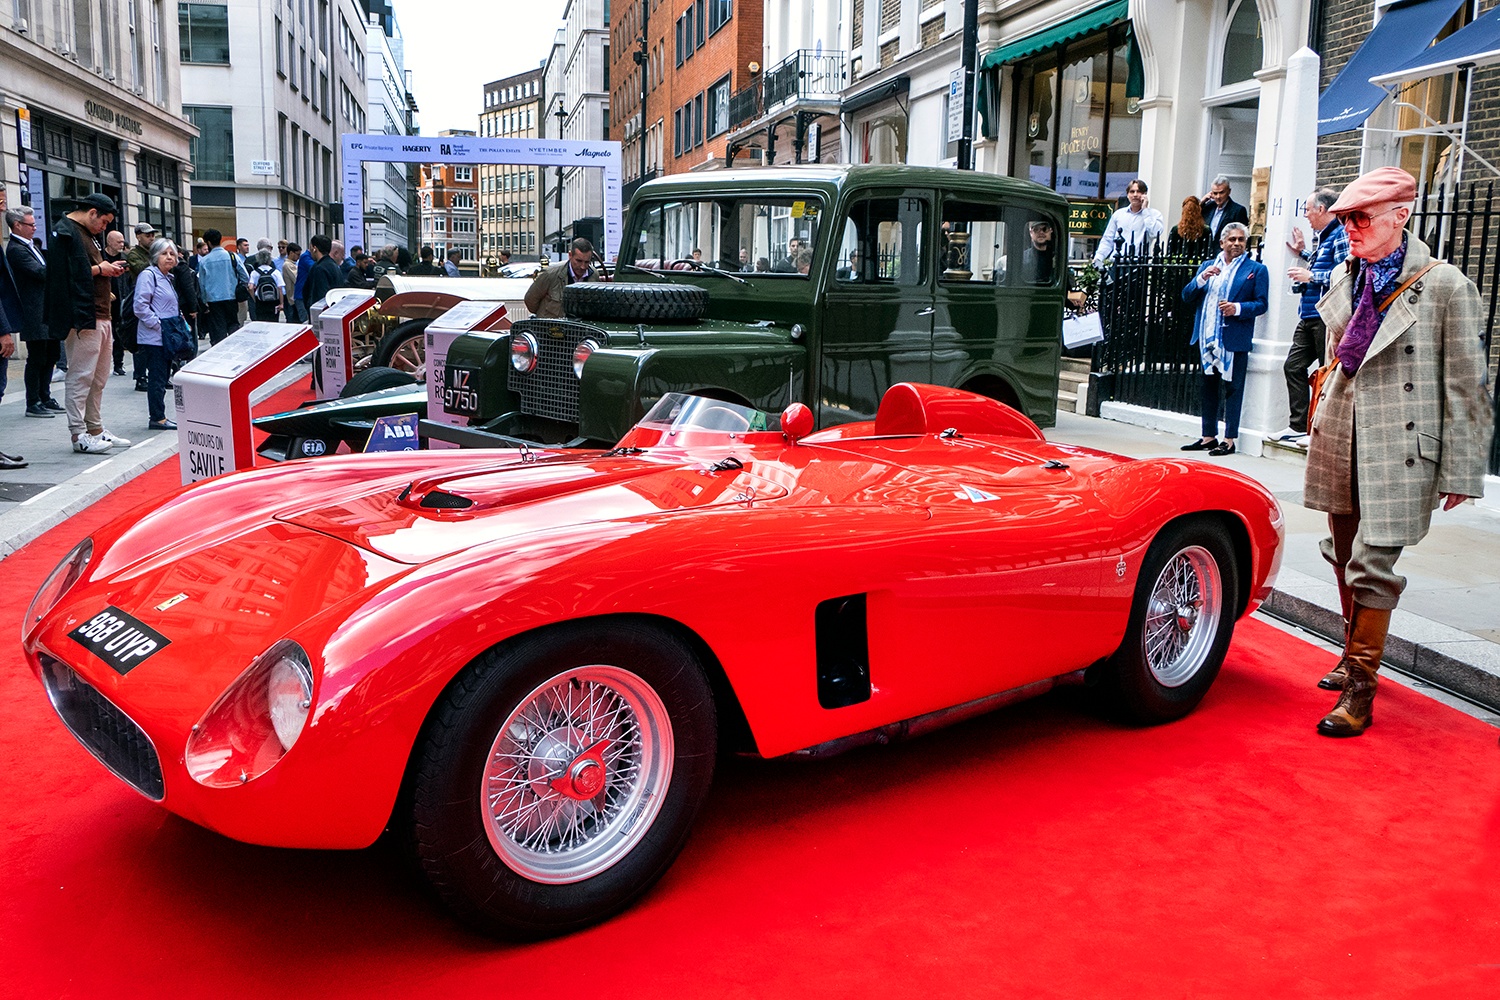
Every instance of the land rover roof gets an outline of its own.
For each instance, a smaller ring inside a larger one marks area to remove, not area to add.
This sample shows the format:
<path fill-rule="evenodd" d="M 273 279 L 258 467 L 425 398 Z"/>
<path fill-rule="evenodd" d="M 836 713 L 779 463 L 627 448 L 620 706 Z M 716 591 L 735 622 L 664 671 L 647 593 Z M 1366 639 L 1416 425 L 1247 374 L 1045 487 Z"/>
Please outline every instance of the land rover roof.
<path fill-rule="evenodd" d="M 959 171 L 949 168 L 881 164 L 859 165 L 813 165 L 729 169 L 675 175 L 650 181 L 638 189 L 635 198 L 655 198 L 706 194 L 717 188 L 776 191 L 817 190 L 832 204 L 840 191 L 873 188 L 912 187 L 952 190 L 981 189 L 1002 196 L 1007 195 L 1050 204 L 1061 213 L 1066 210 L 1066 200 L 1050 189 L 1027 180 L 974 171 Z"/>

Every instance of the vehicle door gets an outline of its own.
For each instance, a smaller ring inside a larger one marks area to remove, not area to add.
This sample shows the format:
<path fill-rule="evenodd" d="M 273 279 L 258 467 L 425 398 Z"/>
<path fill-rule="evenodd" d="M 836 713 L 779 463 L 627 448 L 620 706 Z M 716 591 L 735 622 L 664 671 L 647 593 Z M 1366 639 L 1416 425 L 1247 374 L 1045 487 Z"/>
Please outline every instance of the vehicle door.
<path fill-rule="evenodd" d="M 973 194 L 944 192 L 938 233 L 940 262 L 934 293 L 933 338 L 933 383 L 959 387 L 967 386 L 1017 407 L 1033 419 L 1049 418 L 1055 408 L 1061 323 L 1062 285 L 1065 279 L 1064 232 L 1055 214 L 1040 207 L 1002 203 Z"/>
<path fill-rule="evenodd" d="M 828 238 L 839 241 L 834 254 L 825 255 L 823 265 L 817 399 L 819 427 L 874 418 L 881 396 L 890 385 L 904 381 L 930 381 L 931 373 L 932 306 L 930 244 L 932 195 L 924 191 L 874 191 L 857 194 L 840 223 L 830 229 Z"/>

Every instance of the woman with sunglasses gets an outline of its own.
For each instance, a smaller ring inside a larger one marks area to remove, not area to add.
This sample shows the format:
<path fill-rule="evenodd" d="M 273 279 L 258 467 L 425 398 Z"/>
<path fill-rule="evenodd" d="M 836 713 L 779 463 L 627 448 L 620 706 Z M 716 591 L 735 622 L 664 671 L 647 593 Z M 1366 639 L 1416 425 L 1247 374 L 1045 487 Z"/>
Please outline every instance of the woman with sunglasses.
<path fill-rule="evenodd" d="M 1372 722 L 1376 680 L 1392 615 L 1406 582 L 1393 568 L 1404 546 L 1416 544 L 1426 535 L 1434 506 L 1450 510 L 1467 498 L 1481 496 L 1494 411 L 1486 386 L 1479 291 L 1458 267 L 1436 260 L 1423 241 L 1405 231 L 1417 189 L 1411 174 L 1391 166 L 1364 174 L 1349 186 L 1329 210 L 1343 223 L 1353 257 L 1334 273 L 1329 290 L 1317 305 L 1326 325 L 1330 356 L 1338 362 L 1324 383 L 1313 415 L 1303 504 L 1329 514 L 1330 536 L 1321 542 L 1322 555 L 1334 566 L 1345 617 L 1346 645 L 1338 666 L 1319 685 L 1342 691 L 1334 709 L 1317 724 L 1318 733 L 1334 737 L 1359 736 Z"/>

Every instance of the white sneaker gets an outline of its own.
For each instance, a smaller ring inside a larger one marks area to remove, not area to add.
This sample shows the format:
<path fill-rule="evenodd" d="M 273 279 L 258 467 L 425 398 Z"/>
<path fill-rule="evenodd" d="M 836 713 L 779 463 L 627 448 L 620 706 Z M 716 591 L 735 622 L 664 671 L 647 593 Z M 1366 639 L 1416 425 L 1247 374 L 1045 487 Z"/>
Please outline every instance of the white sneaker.
<path fill-rule="evenodd" d="M 1288 426 L 1270 436 L 1271 439 L 1277 441 L 1289 441 L 1299 436 L 1300 434 Z"/>
<path fill-rule="evenodd" d="M 111 447 L 130 447 L 131 441 L 113 434 L 107 429 L 102 429 L 100 433 L 97 437 Z"/>
<path fill-rule="evenodd" d="M 107 453 L 112 446 L 100 437 L 91 436 L 85 432 L 80 434 L 78 438 L 73 441 L 73 448 L 75 452 L 90 454 L 100 454 Z"/>

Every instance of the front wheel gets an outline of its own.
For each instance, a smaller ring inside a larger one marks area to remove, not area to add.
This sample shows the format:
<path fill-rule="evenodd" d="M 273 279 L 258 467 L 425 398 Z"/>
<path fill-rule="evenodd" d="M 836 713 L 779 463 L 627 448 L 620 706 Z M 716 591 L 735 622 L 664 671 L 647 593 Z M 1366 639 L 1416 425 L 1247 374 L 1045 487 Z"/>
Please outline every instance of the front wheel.
<path fill-rule="evenodd" d="M 598 626 L 561 626 L 487 653 L 456 678 L 438 704 L 420 745 L 412 785 L 412 844 L 420 866 L 443 900 L 467 923 L 497 936 L 526 939 L 565 933 L 599 921 L 631 904 L 665 872 L 681 849 L 711 781 L 716 749 L 716 716 L 709 686 L 693 652 L 671 633 L 637 623 L 619 622 Z"/>
<path fill-rule="evenodd" d="M 1238 580 L 1231 544 L 1222 527 L 1204 519 L 1168 525 L 1149 546 L 1137 583 L 1124 642 L 1107 664 L 1105 685 L 1112 707 L 1131 722 L 1150 724 L 1171 721 L 1186 715 L 1201 701 L 1220 670 L 1232 635 L 1236 609 Z"/>

